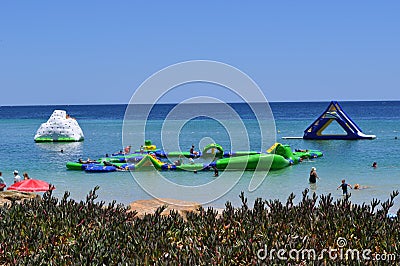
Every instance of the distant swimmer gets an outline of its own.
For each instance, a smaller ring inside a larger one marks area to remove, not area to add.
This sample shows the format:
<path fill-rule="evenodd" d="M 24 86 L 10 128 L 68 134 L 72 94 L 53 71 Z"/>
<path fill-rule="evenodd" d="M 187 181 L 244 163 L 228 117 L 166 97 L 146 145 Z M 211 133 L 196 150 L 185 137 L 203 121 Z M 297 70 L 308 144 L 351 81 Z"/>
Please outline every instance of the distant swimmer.
<path fill-rule="evenodd" d="M 312 167 L 310 172 L 309 181 L 309 182 L 313 184 L 317 182 L 315 181 L 320 178 L 318 176 L 317 174 L 316 169 L 315 167 Z"/>
<path fill-rule="evenodd" d="M 361 185 L 357 183 L 357 184 L 354 185 L 353 189 L 355 190 L 359 190 L 369 188 L 369 186 L 361 186 Z"/>
<path fill-rule="evenodd" d="M 180 154 L 178 160 L 174 161 L 174 165 L 179 166 L 183 164 L 182 154 L 181 156 Z"/>
<path fill-rule="evenodd" d="M 377 162 L 373 162 L 372 166 L 373 168 L 377 168 Z"/>

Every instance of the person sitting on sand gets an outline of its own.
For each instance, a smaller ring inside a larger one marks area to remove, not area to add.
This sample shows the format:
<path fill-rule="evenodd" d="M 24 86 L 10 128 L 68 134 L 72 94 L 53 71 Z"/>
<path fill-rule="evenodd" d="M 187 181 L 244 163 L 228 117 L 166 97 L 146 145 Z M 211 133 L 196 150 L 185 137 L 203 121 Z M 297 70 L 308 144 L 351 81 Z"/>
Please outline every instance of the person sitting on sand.
<path fill-rule="evenodd" d="M 310 172 L 309 181 L 309 182 L 313 184 L 317 182 L 315 181 L 320 178 L 318 176 L 317 174 L 316 169 L 315 167 L 312 167 Z"/>
<path fill-rule="evenodd" d="M 352 186 L 349 184 L 345 183 L 345 179 L 343 179 L 341 184 L 337 187 L 337 189 L 342 188 L 343 194 L 343 195 L 347 196 L 348 194 L 347 187 L 350 187 L 352 190 Z"/>

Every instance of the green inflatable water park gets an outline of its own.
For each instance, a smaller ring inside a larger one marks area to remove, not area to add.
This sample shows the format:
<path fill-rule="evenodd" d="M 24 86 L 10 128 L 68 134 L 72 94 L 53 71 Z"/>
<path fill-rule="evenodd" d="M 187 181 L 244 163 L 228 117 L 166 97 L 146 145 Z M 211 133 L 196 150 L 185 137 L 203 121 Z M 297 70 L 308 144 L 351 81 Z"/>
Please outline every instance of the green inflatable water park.
<path fill-rule="evenodd" d="M 215 166 L 216 166 L 218 170 L 226 170 L 224 169 L 233 170 L 278 170 L 287 167 L 291 164 L 289 160 L 286 159 L 282 156 L 274 154 L 256 154 L 254 155 L 243 156 L 237 157 L 233 157 L 220 159 L 215 162 Z"/>

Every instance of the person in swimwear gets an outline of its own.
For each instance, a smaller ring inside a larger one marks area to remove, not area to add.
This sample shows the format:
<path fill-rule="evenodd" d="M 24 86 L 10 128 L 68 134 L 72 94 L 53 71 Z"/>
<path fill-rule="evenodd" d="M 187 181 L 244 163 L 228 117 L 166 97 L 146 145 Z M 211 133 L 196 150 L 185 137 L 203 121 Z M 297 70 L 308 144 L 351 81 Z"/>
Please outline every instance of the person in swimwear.
<path fill-rule="evenodd" d="M 352 190 L 352 186 L 351 185 L 346 183 L 345 180 L 346 179 L 343 179 L 341 184 L 337 187 L 337 189 L 342 188 L 343 194 L 343 195 L 348 196 L 348 192 L 347 187 L 350 187 Z"/>

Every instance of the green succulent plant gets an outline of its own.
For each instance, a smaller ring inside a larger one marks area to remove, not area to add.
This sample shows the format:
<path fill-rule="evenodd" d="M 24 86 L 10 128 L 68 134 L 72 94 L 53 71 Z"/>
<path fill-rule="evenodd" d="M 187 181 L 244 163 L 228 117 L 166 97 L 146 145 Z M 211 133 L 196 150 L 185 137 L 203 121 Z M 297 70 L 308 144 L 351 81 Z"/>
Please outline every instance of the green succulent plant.
<path fill-rule="evenodd" d="M 198 212 L 190 212 L 184 220 L 175 210 L 166 216 L 162 215 L 165 206 L 158 208 L 154 214 L 148 214 L 141 218 L 136 217 L 137 213 L 114 201 L 108 204 L 96 201 L 99 187 L 95 187 L 87 196 L 85 201 L 78 202 L 69 198 L 70 194 L 67 191 L 61 199 L 54 198 L 51 191 L 45 193 L 41 201 L 31 200 L 20 203 L 13 202 L 0 208 L 0 265 L 177 265 L 280 265 L 285 264 L 298 265 L 306 263 L 310 265 L 358 265 L 353 260 L 337 261 L 324 257 L 318 261 L 301 261 L 294 259 L 287 259 L 284 263 L 278 257 L 261 259 L 257 253 L 266 247 L 278 249 L 295 250 L 314 249 L 317 253 L 329 247 L 336 248 L 338 238 L 345 238 L 347 247 L 354 249 L 370 249 L 372 254 L 385 252 L 399 255 L 400 224 L 398 210 L 397 217 L 388 218 L 388 213 L 399 193 L 394 191 L 388 200 L 382 203 L 375 199 L 369 204 L 352 204 L 348 198 L 334 201 L 330 194 L 318 197 L 305 190 L 299 203 L 294 203 L 295 195 L 291 194 L 285 203 L 275 200 L 255 199 L 254 206 L 250 208 L 243 192 L 240 196 L 243 206 L 236 208 L 228 201 L 222 214 L 211 208 L 200 208 Z M 380 262 L 380 265 L 391 265 L 397 262 Z M 356 262 L 361 266 L 367 262 Z"/>

